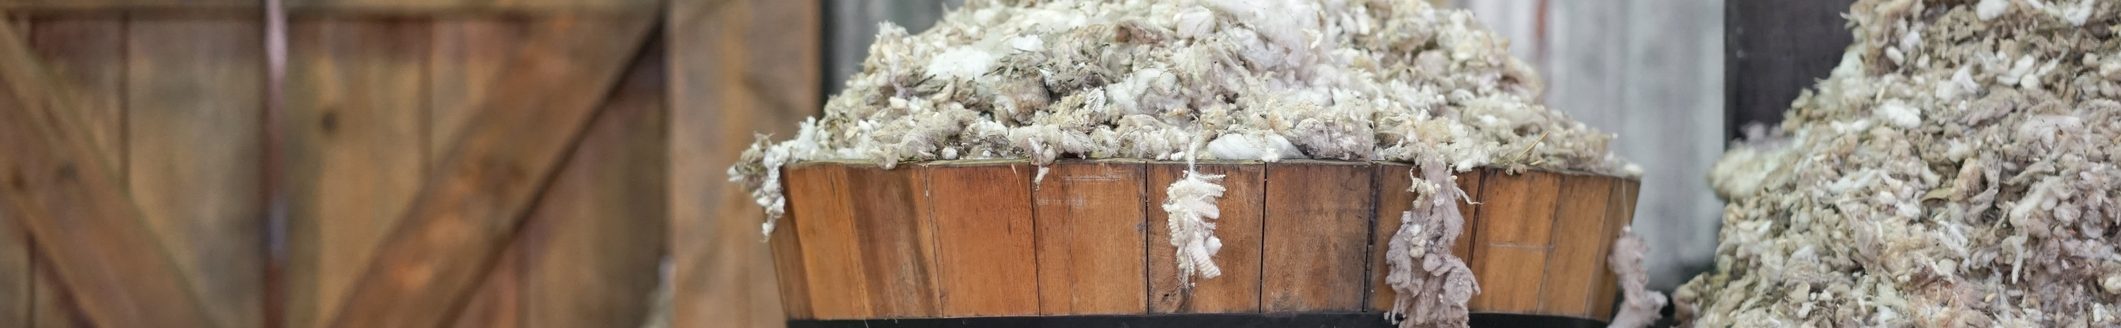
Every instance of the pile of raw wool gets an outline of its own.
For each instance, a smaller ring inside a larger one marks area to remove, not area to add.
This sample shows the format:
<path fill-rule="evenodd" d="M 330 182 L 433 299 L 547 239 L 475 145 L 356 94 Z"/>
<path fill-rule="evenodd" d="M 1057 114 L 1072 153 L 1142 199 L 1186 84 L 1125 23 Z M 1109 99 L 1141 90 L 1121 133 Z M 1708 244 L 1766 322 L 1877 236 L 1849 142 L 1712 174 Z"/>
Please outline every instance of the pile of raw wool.
<path fill-rule="evenodd" d="M 2114 201 L 2121 193 L 2121 91 L 2121 14 L 2116 1 L 1957 0 L 1858 0 L 1848 15 L 1856 40 L 1829 78 L 1796 100 L 1781 127 L 1726 154 L 1710 177 L 1718 193 L 1728 200 L 1715 269 L 1683 286 L 1676 295 L 1681 319 L 1702 326 L 1814 326 L 2073 327 L 2121 325 L 2121 252 L 2121 207 Z"/>
<path fill-rule="evenodd" d="M 1463 223 L 1452 203 L 1466 197 L 1451 181 L 1451 171 L 1486 166 L 1584 171 L 1618 175 L 1638 174 L 1606 150 L 1611 135 L 1593 130 L 1537 103 L 1541 81 L 1531 69 L 1508 55 L 1506 41 L 1481 28 L 1466 12 L 1432 8 L 1420 0 L 1059 1 L 972 1 L 925 32 L 911 35 L 899 27 L 884 25 L 860 71 L 827 104 L 823 116 L 804 122 L 792 140 L 775 143 L 763 138 L 730 170 L 733 180 L 745 183 L 768 212 L 767 232 L 784 209 L 778 167 L 802 161 L 856 161 L 891 167 L 902 162 L 984 159 L 1026 159 L 1041 166 L 1063 158 L 1172 160 L 1253 160 L 1312 159 L 1413 162 L 1425 169 L 1415 190 L 1423 196 L 1391 247 L 1396 270 L 1390 278 L 1413 322 L 1464 322 L 1464 300 L 1478 290 L 1464 264 L 1446 251 Z M 1184 278 L 1216 276 L 1212 258 L 1220 243 L 1213 236 L 1214 200 L 1222 191 L 1212 175 L 1190 174 L 1167 189 L 1173 200 L 1166 205 Z"/>

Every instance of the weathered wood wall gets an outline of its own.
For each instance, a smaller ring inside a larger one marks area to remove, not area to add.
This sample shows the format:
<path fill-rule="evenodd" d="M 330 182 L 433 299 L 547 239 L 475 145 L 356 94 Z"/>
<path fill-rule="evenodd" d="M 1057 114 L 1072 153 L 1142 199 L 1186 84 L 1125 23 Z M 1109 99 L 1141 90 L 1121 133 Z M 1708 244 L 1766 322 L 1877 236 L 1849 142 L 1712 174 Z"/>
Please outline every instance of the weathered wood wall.
<path fill-rule="evenodd" d="M 760 233 L 761 210 L 739 186 L 728 182 L 724 171 L 754 139 L 754 133 L 791 136 L 799 120 L 817 113 L 822 106 L 820 71 L 820 6 L 818 1 L 732 0 L 724 1 L 673 1 L 666 31 L 671 61 L 671 168 L 670 187 L 673 280 L 673 327 L 781 327 L 785 318 L 774 273 L 775 266 Z"/>
<path fill-rule="evenodd" d="M 167 2 L 171 6 L 206 6 L 167 11 L 85 2 L 8 2 L 0 10 L 28 8 L 7 17 L 46 68 L 73 93 L 96 152 L 130 195 L 155 243 L 176 266 L 189 294 L 213 325 L 228 327 L 316 327 L 339 315 L 382 245 L 421 194 L 424 182 L 457 173 L 442 171 L 462 128 L 474 125 L 471 113 L 504 98 L 543 96 L 554 90 L 523 90 L 503 72 L 522 68 L 515 58 L 555 49 L 524 49 L 525 26 L 568 8 L 598 9 L 609 4 L 642 5 L 657 1 L 530 1 L 520 4 L 480 4 L 462 14 L 432 15 L 444 2 L 289 1 L 297 12 L 291 23 L 285 107 L 275 116 L 267 116 L 263 26 L 250 1 L 232 2 L 225 9 L 202 2 Z M 586 73 L 620 81 L 612 91 L 580 84 L 581 104 L 602 103 L 577 140 L 562 140 L 550 147 L 565 152 L 550 178 L 517 191 L 531 198 L 520 227 L 504 231 L 506 246 L 499 260 L 469 264 L 485 276 L 462 308 L 441 307 L 431 311 L 457 315 L 458 326 L 619 327 L 639 325 L 647 314 L 666 248 L 670 195 L 669 69 L 662 48 L 612 47 L 620 68 Z M 76 327 L 91 323 L 43 254 L 10 213 L 0 213 L 0 327 Z M 270 244 L 267 192 L 287 195 L 286 239 Z M 647 20 L 599 13 L 565 29 Z M 266 137 L 281 135 L 277 166 L 268 165 Z M 266 173 L 283 170 L 285 185 L 267 185 Z M 0 91 L 0 104 L 21 105 L 8 94 Z M 340 10 L 377 14 L 338 15 Z"/>

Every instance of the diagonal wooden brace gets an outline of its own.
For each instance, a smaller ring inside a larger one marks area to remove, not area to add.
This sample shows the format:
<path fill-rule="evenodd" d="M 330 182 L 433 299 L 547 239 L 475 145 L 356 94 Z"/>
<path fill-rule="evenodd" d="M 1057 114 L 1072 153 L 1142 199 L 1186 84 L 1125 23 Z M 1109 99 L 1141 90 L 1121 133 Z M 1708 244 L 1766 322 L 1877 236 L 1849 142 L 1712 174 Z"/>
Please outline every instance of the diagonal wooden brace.
<path fill-rule="evenodd" d="M 437 171 L 424 182 L 418 198 L 379 248 L 331 324 L 335 327 L 439 327 L 464 305 L 477 283 L 513 238 L 527 210 L 580 136 L 595 112 L 648 38 L 657 16 L 645 13 L 631 16 L 594 18 L 561 16 L 541 18 L 533 24 L 524 49 L 498 77 L 490 94 L 483 95 L 471 109 L 474 113 Z"/>
<path fill-rule="evenodd" d="M 89 321 L 100 327 L 216 327 L 205 314 L 176 263 L 162 247 L 116 176 L 114 164 L 103 161 L 96 154 L 97 136 L 88 132 L 83 112 L 65 89 L 68 85 L 54 78 L 39 64 L 20 34 L 10 24 L 0 24 L 0 81 L 14 97 L 0 99 L 0 206 L 4 206 L 32 235 L 43 258 L 48 260 Z"/>

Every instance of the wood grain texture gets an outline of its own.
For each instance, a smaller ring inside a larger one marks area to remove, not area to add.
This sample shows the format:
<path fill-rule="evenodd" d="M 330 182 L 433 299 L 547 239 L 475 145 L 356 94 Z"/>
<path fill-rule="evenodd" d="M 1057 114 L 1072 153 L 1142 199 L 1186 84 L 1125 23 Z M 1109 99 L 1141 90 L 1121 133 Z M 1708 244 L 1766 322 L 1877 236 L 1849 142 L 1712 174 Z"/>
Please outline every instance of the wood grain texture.
<path fill-rule="evenodd" d="M 1130 314 L 1146 313 L 1146 229 L 1143 164 L 1115 162 L 1063 162 L 1048 166 L 1046 177 L 1034 185 L 1033 199 L 1035 218 L 1040 315 Z"/>
<path fill-rule="evenodd" d="M 788 319 L 812 319 L 816 317 L 810 303 L 810 290 L 807 283 L 808 271 L 804 264 L 807 253 L 800 240 L 799 232 L 804 224 L 800 218 L 805 209 L 791 207 L 783 221 L 779 222 L 769 238 L 774 272 L 785 278 L 773 279 L 778 283 L 781 308 Z M 787 182 L 793 182 L 785 178 L 783 190 L 787 190 Z M 686 317 L 682 312 L 675 315 Z"/>
<path fill-rule="evenodd" d="M 1571 174 L 1562 176 L 1559 193 L 1569 197 L 1559 197 L 1553 220 L 1552 248 L 1547 260 L 1539 313 L 1593 318 L 1593 299 L 1599 286 L 1596 281 L 1606 270 L 1605 252 L 1612 240 L 1612 235 L 1603 234 L 1608 214 L 1609 197 L 1589 197 L 1596 195 L 1610 196 L 1615 179 L 1609 177 Z"/>
<path fill-rule="evenodd" d="M 1612 184 L 1608 199 L 1602 235 L 1607 236 L 1601 246 L 1601 254 L 1610 254 L 1613 245 L 1612 239 L 1621 235 L 1623 230 L 1631 225 L 1638 199 L 1640 184 L 1639 180 L 1621 180 Z M 1610 318 L 1614 313 L 1615 299 L 1621 293 L 1617 284 L 1617 275 L 1608 268 L 1597 273 L 1596 290 L 1591 296 L 1592 308 L 1591 313 L 1594 318 Z M 1603 257 L 1599 261 L 1605 261 Z"/>
<path fill-rule="evenodd" d="M 1263 216 L 1265 212 L 1265 164 L 1199 164 L 1196 169 L 1201 173 L 1224 176 L 1219 182 L 1225 189 L 1223 197 L 1216 201 L 1221 216 L 1213 222 L 1217 225 L 1214 235 L 1222 241 L 1222 247 L 1213 258 L 1223 275 L 1209 279 L 1196 279 L 1189 290 L 1180 283 L 1175 261 L 1176 247 L 1170 243 L 1169 216 L 1160 206 L 1166 201 L 1170 184 L 1184 177 L 1185 166 L 1179 165 L 1149 165 L 1148 200 L 1143 205 L 1149 217 L 1149 312 L 1157 313 L 1252 313 L 1261 311 L 1260 294 Z"/>
<path fill-rule="evenodd" d="M 526 21 L 502 17 L 474 16 L 434 20 L 430 22 L 432 31 L 427 73 L 428 82 L 426 119 L 423 123 L 426 139 L 423 146 L 428 171 L 439 165 L 463 126 L 475 112 L 473 106 L 490 95 L 503 94 L 490 91 L 502 71 L 519 50 L 526 32 Z M 457 327 L 516 327 L 522 325 L 521 284 L 523 248 L 512 246 L 503 252 L 495 267 L 482 279 L 487 280 L 473 291 L 468 306 L 453 323 Z"/>
<path fill-rule="evenodd" d="M 915 166 L 902 166 L 889 170 L 873 167 L 861 166 L 852 168 L 848 185 L 857 214 L 854 218 L 860 245 L 858 255 L 863 261 L 862 279 L 866 282 L 866 298 L 871 303 L 870 314 L 877 318 L 930 317 L 938 312 L 940 300 L 932 224 L 928 217 L 932 206 L 928 199 L 927 168 Z"/>
<path fill-rule="evenodd" d="M 430 30 L 424 21 L 315 19 L 291 22 L 286 117 L 276 125 L 286 139 L 283 154 L 287 166 L 290 215 L 288 229 L 288 325 L 292 327 L 316 327 L 332 315 L 375 250 L 415 197 L 429 160 L 418 146 L 426 144 L 426 72 Z"/>
<path fill-rule="evenodd" d="M 150 227 L 157 232 L 163 245 L 181 267 L 199 301 L 207 304 L 212 320 L 221 327 L 255 327 L 263 325 L 262 309 L 264 258 L 260 188 L 263 83 L 262 23 L 248 17 L 137 18 L 128 24 L 126 115 L 130 191 Z"/>
<path fill-rule="evenodd" d="M 931 317 L 937 312 L 940 293 L 938 288 L 932 228 L 926 217 L 927 180 L 924 167 L 901 167 L 888 170 L 871 166 L 815 165 L 787 169 L 789 174 L 803 174 L 801 178 L 789 175 L 788 190 L 792 201 L 798 193 L 809 198 L 791 204 L 791 216 L 782 223 L 796 223 L 796 238 L 802 241 L 803 255 L 799 264 L 805 279 L 792 286 L 804 289 L 808 293 L 800 296 L 812 317 L 822 319 Z"/>
<path fill-rule="evenodd" d="M 1473 297 L 1468 306 L 1476 311 L 1520 313 L 1532 313 L 1538 309 L 1541 286 L 1553 227 L 1552 223 L 1560 179 L 1558 174 L 1537 171 L 1518 174 L 1497 173 L 1484 177 L 1480 209 L 1480 219 L 1476 224 L 1473 262 L 1469 263 L 1483 291 Z"/>
<path fill-rule="evenodd" d="M 934 207 L 933 214 L 942 299 L 941 316 L 986 316 L 1029 315 L 1038 314 L 1039 291 L 1030 179 L 1037 169 L 1029 164 L 1013 163 L 975 166 L 942 166 L 930 170 L 931 197 L 952 200 L 955 204 Z M 806 247 L 817 241 L 805 238 Z M 820 286 L 813 284 L 813 296 Z M 810 267 L 813 273 L 821 268 Z"/>
<path fill-rule="evenodd" d="M 8 213 L 39 242 L 36 249 L 41 259 L 48 259 L 51 271 L 67 278 L 68 288 L 89 318 L 104 326 L 189 325 L 202 327 L 213 323 L 204 309 L 196 307 L 182 266 L 168 254 L 150 226 L 141 224 L 142 212 L 127 200 L 126 189 L 118 177 L 119 165 L 103 161 L 87 131 L 91 124 L 79 114 L 66 83 L 54 83 L 55 78 L 37 61 L 15 24 L 0 24 L 0 82 L 5 84 L 14 101 L 0 108 L 0 150 L 17 156 L 0 157 L 0 176 L 6 179 L 7 192 L 0 192 Z"/>
<path fill-rule="evenodd" d="M 1394 163 L 1379 163 L 1377 167 L 1378 200 L 1376 206 L 1376 225 L 1372 232 L 1369 253 L 1369 281 L 1366 286 L 1368 295 L 1364 309 L 1373 312 L 1389 311 L 1393 304 L 1396 293 L 1386 282 L 1385 278 L 1391 269 L 1386 257 L 1391 237 L 1402 227 L 1401 216 L 1413 206 L 1415 194 L 1408 190 L 1412 184 L 1411 176 L 1419 173 L 1414 166 Z M 1452 247 L 1452 253 L 1468 263 L 1472 263 L 1472 236 L 1479 216 L 1475 205 L 1459 200 L 1457 205 L 1465 220 L 1462 234 Z M 1482 178 L 1487 170 L 1477 169 L 1454 175 L 1455 185 L 1468 195 L 1479 195 Z"/>
<path fill-rule="evenodd" d="M 1371 231 L 1375 191 L 1373 165 L 1363 163 L 1290 162 L 1267 166 L 1266 175 L 1266 213 L 1264 219 L 1262 300 L 1264 312 L 1355 311 L 1361 308 L 1364 296 L 1366 249 Z"/>
<path fill-rule="evenodd" d="M 449 149 L 454 149 L 422 187 L 421 195 L 380 247 L 355 284 L 362 286 L 350 295 L 331 325 L 341 327 L 403 326 L 435 326 L 444 323 L 474 287 L 475 278 L 484 276 L 518 226 L 530 200 L 553 173 L 565 150 L 581 134 L 586 122 L 636 53 L 653 19 L 591 19 L 573 16 L 543 17 L 532 29 L 524 51 L 498 79 L 494 90 L 513 94 L 507 97 L 486 97 L 474 106 L 477 112 Z"/>
<path fill-rule="evenodd" d="M 727 175 L 719 169 L 729 167 L 760 132 L 781 136 L 793 135 L 797 122 L 822 108 L 820 63 L 821 9 L 818 1 L 741 0 L 737 1 L 671 1 L 664 36 L 670 42 L 672 115 L 671 225 L 674 275 L 672 327 L 783 327 L 785 320 L 775 278 L 773 261 L 761 239 L 759 223 L 764 214 L 739 185 L 726 182 Z"/>
<path fill-rule="evenodd" d="M 522 250 L 522 314 L 524 327 L 640 327 L 649 310 L 664 252 L 667 210 L 667 173 L 664 69 L 659 49 L 651 44 L 610 97 L 545 192 L 540 197 L 513 246 Z"/>
<path fill-rule="evenodd" d="M 36 325 L 34 312 L 40 309 L 40 300 L 35 293 L 40 284 L 47 283 L 39 280 L 31 235 L 9 216 L 4 206 L 0 206 L 0 325 L 32 327 Z M 28 47 L 34 48 L 34 31 L 31 27 L 31 18 L 14 15 L 0 15 L 0 24 L 10 24 L 13 31 L 30 34 Z M 16 105 L 22 103 L 6 88 L 0 88 L 0 104 Z M 49 59 L 44 59 L 50 66 Z"/>
<path fill-rule="evenodd" d="M 850 167 L 835 165 L 787 168 L 789 207 L 801 209 L 782 219 L 802 222 L 797 229 L 798 238 L 804 242 L 803 262 L 805 285 L 809 287 L 812 312 L 817 319 L 847 319 L 868 318 L 872 315 L 867 282 L 863 275 L 861 252 L 862 245 L 856 230 L 857 202 L 851 188 Z"/>
<path fill-rule="evenodd" d="M 104 161 L 123 167 L 125 158 L 123 145 L 124 117 L 123 107 L 125 60 L 125 22 L 121 16 L 71 16 L 43 17 L 20 21 L 33 26 L 29 31 L 31 46 L 55 76 L 71 86 L 69 90 L 80 109 L 79 114 L 86 118 L 89 136 Z M 26 272 L 36 276 L 31 286 L 35 295 L 32 311 L 36 327 L 71 327 L 80 325 L 79 313 L 64 292 L 59 280 L 48 267 Z M 118 182 L 126 181 L 123 172 L 118 172 Z"/>
<path fill-rule="evenodd" d="M 0 207 L 0 325 L 27 327 L 36 327 L 34 311 L 38 310 L 39 300 L 35 293 L 39 284 L 31 236 L 4 207 Z M 0 88 L 0 105 L 18 106 L 22 103 L 6 88 Z"/>

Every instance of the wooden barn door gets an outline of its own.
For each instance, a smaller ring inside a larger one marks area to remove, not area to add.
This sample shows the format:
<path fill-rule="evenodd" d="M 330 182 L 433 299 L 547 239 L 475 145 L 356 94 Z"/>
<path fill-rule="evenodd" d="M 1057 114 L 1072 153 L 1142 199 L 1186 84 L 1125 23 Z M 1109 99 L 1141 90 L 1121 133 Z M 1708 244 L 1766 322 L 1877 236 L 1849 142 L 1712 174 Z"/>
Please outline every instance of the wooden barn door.
<path fill-rule="evenodd" d="M 638 327 L 647 316 L 667 246 L 670 130 L 665 57 L 656 32 L 664 3 L 652 0 L 488 1 L 289 0 L 284 81 L 274 84 L 268 69 L 267 26 L 255 1 L 24 1 L 0 3 L 0 139 L 0 327 L 308 327 L 453 326 L 476 327 Z M 267 101 L 277 85 L 281 102 Z"/>

